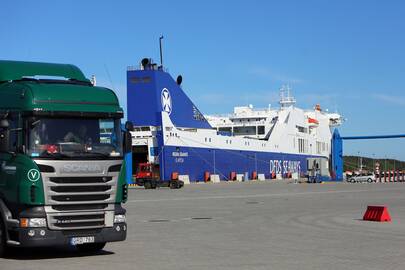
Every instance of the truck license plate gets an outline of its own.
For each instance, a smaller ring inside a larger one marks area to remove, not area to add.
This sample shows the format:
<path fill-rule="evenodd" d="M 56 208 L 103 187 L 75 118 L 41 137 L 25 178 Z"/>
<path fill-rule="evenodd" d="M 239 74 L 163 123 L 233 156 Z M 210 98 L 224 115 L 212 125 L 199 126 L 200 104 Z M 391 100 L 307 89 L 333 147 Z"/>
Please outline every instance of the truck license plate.
<path fill-rule="evenodd" d="M 89 243 L 94 243 L 95 241 L 95 237 L 93 236 L 89 236 L 87 237 L 75 237 L 70 239 L 71 246 L 72 245 L 79 245 Z"/>

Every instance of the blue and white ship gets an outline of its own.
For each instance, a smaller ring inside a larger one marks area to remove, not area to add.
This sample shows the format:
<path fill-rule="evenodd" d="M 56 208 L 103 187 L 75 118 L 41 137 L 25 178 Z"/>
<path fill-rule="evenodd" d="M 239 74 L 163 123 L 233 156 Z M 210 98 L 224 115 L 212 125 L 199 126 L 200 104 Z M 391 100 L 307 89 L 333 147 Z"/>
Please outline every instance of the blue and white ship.
<path fill-rule="evenodd" d="M 133 171 L 137 168 L 138 163 L 149 162 L 159 168 L 161 180 L 170 180 L 173 174 L 185 176 L 191 181 L 200 181 L 207 180 L 208 175 L 224 181 L 231 180 L 242 175 L 244 179 L 302 178 L 311 170 L 316 170 L 319 176 L 326 179 L 333 173 L 330 165 L 332 129 L 343 122 L 340 114 L 323 111 L 319 105 L 310 110 L 304 110 L 295 106 L 296 102 L 287 86 L 280 89 L 280 100 L 278 108 L 255 109 L 252 105 L 234 108 L 234 113 L 227 115 L 203 115 L 185 93 L 181 87 L 181 75 L 175 81 L 162 67 L 152 63 L 150 59 L 144 59 L 139 68 L 129 68 L 127 72 L 127 80 L 128 120 L 132 121 L 136 127 L 133 135 Z"/>

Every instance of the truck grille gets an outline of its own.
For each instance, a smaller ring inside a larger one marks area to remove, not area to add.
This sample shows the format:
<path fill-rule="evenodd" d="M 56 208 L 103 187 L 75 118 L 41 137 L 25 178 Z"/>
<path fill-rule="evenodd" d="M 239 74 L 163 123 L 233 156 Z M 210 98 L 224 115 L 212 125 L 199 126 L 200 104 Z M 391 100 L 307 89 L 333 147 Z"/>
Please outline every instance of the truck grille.
<path fill-rule="evenodd" d="M 63 205 L 82 204 L 103 203 L 114 200 L 113 196 L 115 193 L 115 189 L 116 181 L 113 181 L 113 177 L 99 176 L 101 177 L 49 177 L 48 188 L 49 188 L 47 193 L 50 205 Z"/>
<path fill-rule="evenodd" d="M 46 198 L 48 227 L 53 230 L 58 230 L 69 231 L 94 229 L 112 226 L 113 220 L 118 172 L 116 173 L 111 173 L 107 176 L 56 176 L 53 174 L 42 173 L 44 184 Z"/>

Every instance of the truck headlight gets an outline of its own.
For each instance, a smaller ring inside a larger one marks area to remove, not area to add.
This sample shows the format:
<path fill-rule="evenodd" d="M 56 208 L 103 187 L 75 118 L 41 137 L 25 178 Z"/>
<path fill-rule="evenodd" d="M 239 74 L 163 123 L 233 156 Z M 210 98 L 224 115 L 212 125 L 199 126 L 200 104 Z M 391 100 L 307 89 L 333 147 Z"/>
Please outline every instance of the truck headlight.
<path fill-rule="evenodd" d="M 20 221 L 20 227 L 26 228 L 31 227 L 47 227 L 46 218 L 21 218 Z"/>
<path fill-rule="evenodd" d="M 118 214 L 120 215 L 115 215 L 114 218 L 114 223 L 125 223 L 126 221 L 126 216 L 123 214 Z"/>

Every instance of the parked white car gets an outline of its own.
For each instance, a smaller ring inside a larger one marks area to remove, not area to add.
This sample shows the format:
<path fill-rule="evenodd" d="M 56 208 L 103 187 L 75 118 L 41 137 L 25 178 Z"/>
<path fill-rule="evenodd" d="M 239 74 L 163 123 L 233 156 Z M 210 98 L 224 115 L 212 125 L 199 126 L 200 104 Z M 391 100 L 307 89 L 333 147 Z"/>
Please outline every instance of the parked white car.
<path fill-rule="evenodd" d="M 355 174 L 350 176 L 348 176 L 347 181 L 352 183 L 359 182 L 366 182 L 371 183 L 376 181 L 376 179 L 374 173 L 363 173 L 359 174 Z"/>

